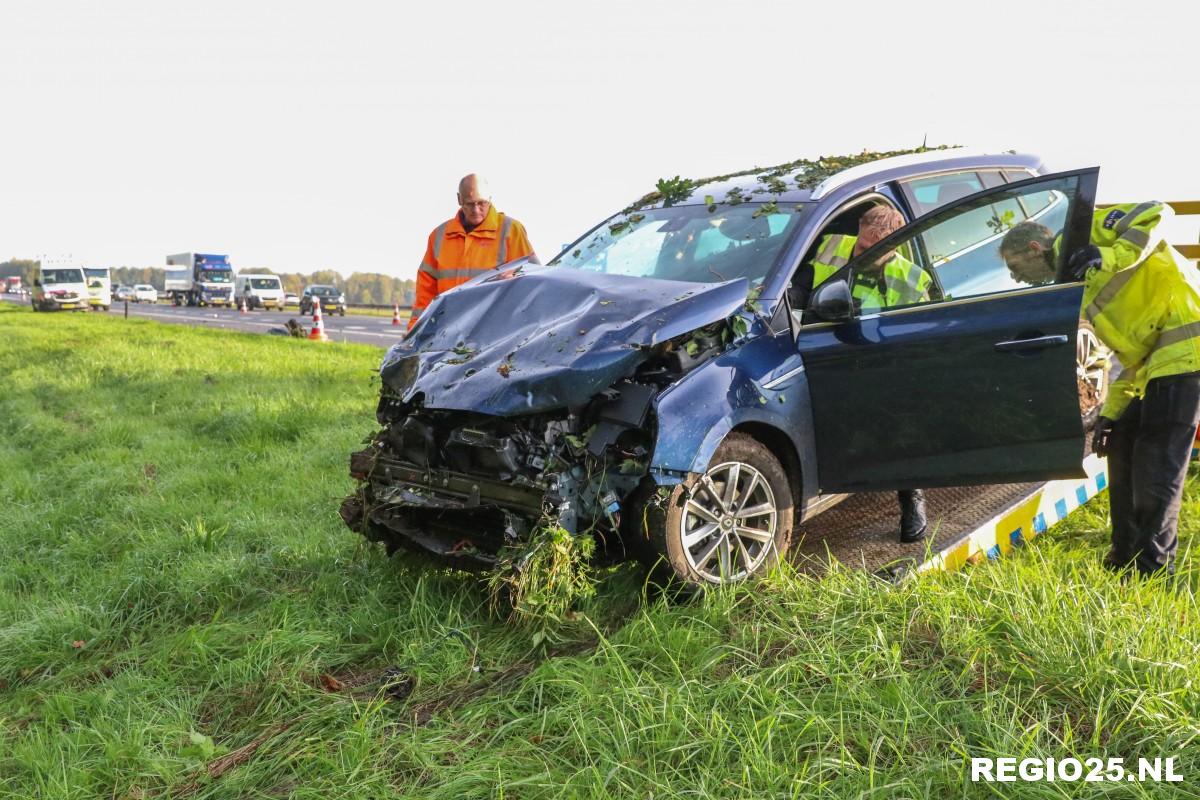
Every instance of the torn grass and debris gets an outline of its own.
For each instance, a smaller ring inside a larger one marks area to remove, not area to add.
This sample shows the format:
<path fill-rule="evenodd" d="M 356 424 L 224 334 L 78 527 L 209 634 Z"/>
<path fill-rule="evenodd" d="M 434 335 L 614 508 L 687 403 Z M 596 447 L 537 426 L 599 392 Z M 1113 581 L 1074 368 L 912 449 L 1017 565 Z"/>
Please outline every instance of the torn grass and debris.
<path fill-rule="evenodd" d="M 545 524 L 537 526 L 523 543 L 501 549 L 497 568 L 486 578 L 491 607 L 496 614 L 509 620 L 542 628 L 566 621 L 568 616 L 580 601 L 594 596 L 596 589 L 591 561 L 595 548 L 595 539 L 589 535 L 575 536 L 558 524 Z"/>

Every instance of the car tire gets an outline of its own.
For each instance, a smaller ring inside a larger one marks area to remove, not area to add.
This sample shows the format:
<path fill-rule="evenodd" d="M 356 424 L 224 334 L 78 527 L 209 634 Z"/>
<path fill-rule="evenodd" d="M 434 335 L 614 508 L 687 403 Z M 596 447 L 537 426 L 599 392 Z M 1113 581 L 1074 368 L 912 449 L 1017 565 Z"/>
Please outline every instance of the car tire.
<path fill-rule="evenodd" d="M 1080 409 L 1085 429 L 1091 429 L 1099 418 L 1101 409 L 1107 397 L 1113 363 L 1113 352 L 1099 339 L 1092 324 L 1086 320 L 1081 319 L 1077 333 L 1076 361 L 1077 365 L 1077 386 L 1079 391 Z"/>
<path fill-rule="evenodd" d="M 719 446 L 703 476 L 692 475 L 687 481 L 673 488 L 664 502 L 635 509 L 635 519 L 643 520 L 651 555 L 687 586 L 698 588 L 759 578 L 789 552 L 795 511 L 791 483 L 785 469 L 766 446 L 751 436 L 732 432 Z M 749 517 L 739 514 L 748 510 L 753 512 Z"/>

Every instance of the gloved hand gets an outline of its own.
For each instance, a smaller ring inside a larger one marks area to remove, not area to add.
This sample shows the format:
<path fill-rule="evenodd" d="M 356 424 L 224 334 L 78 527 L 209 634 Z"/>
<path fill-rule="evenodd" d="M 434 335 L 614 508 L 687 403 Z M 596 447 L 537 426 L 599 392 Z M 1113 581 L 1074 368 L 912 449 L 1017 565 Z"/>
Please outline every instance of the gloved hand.
<path fill-rule="evenodd" d="M 1067 270 L 1070 277 L 1075 280 L 1083 280 L 1088 270 L 1092 268 L 1099 268 L 1102 264 L 1102 257 L 1100 249 L 1095 244 L 1089 244 L 1074 251 L 1068 261 Z"/>
<path fill-rule="evenodd" d="M 1097 456 L 1104 457 L 1108 455 L 1111 437 L 1115 423 L 1114 420 L 1104 417 L 1099 417 L 1093 431 L 1092 444 L 1092 450 Z"/>

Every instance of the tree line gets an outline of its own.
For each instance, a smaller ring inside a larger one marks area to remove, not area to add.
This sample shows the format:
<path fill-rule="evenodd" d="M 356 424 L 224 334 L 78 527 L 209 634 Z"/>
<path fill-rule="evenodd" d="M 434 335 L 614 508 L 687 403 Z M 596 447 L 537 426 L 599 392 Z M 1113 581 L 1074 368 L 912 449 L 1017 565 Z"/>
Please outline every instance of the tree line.
<path fill-rule="evenodd" d="M 244 272 L 275 274 L 279 276 L 285 290 L 298 295 L 310 284 L 334 285 L 343 291 L 349 304 L 376 305 L 389 305 L 397 303 L 403 306 L 411 306 L 415 293 L 415 280 L 402 279 L 380 273 L 356 272 L 344 277 L 336 270 L 320 270 L 310 273 L 287 273 L 264 268 L 246 268 Z M 165 270 L 160 267 L 113 267 L 111 271 L 113 285 L 149 284 L 162 292 L 164 288 Z M 0 263 L 0 278 L 20 276 L 25 287 L 32 287 L 40 262 L 34 260 L 13 258 Z"/>

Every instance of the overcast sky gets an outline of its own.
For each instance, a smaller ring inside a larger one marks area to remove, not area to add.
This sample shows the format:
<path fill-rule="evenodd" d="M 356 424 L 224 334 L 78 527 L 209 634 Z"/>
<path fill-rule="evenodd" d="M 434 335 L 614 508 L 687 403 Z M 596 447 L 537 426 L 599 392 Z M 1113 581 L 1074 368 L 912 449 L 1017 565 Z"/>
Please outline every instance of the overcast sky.
<path fill-rule="evenodd" d="M 496 206 L 524 222 L 542 259 L 667 176 L 697 177 L 807 157 L 945 143 L 1036 152 L 1056 169 L 1101 165 L 1100 200 L 1200 199 L 1200 3 L 1062 2 L 653 2 L 507 2 L 404 3 L 118 0 L 71 2 L 3 0 L 0 10 L 0 254 L 92 265 L 162 266 L 166 254 L 187 251 L 229 253 L 237 269 L 380 271 L 413 277 L 429 230 L 454 213 L 456 180 L 471 170 L 489 175 Z M 1173 238 L 1195 240 L 1197 223 L 1180 220 Z"/>

